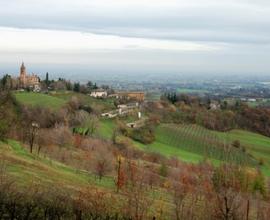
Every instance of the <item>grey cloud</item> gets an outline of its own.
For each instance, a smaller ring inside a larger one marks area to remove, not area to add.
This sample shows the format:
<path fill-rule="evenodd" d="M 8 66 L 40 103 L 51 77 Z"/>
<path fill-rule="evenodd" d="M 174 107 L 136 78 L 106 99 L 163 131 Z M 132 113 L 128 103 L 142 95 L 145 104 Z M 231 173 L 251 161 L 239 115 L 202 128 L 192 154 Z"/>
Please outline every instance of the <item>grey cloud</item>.
<path fill-rule="evenodd" d="M 179 2 L 179 7 L 174 7 L 162 8 L 152 7 L 141 8 L 137 6 L 134 8 L 118 7 L 108 6 L 104 8 L 97 8 L 90 5 L 78 7 L 69 6 L 70 1 L 65 5 L 60 5 L 51 1 L 44 3 L 26 0 L 14 0 L 7 3 L 0 3 L 0 26 L 27 28 L 61 29 L 68 30 L 75 30 L 85 32 L 92 32 L 102 34 L 113 34 L 121 36 L 134 37 L 166 39 L 193 41 L 205 41 L 227 43 L 243 43 L 266 44 L 270 43 L 270 6 L 269 2 L 262 0 L 257 1 L 241 0 L 236 3 L 232 3 L 232 1 L 218 1 L 223 4 L 213 4 L 213 1 L 204 1 L 200 4 L 181 7 L 181 2 Z"/>
<path fill-rule="evenodd" d="M 71 54 L 59 53 L 56 57 L 53 53 L 45 54 L 23 54 L 0 53 L 0 61 L 7 61 L 24 58 L 33 61 L 33 66 L 40 66 L 42 71 L 49 67 L 40 62 L 45 59 L 47 63 L 56 62 L 65 66 L 67 61 L 74 66 L 72 70 L 67 67 L 66 72 L 76 70 L 77 65 L 85 67 L 82 71 L 90 70 L 104 72 L 108 71 L 121 72 L 201 72 L 228 72 L 232 70 L 238 72 L 262 72 L 267 73 L 270 68 L 270 0 L 189 0 L 187 4 L 182 5 L 180 0 L 175 6 L 167 5 L 163 6 L 153 5 L 141 6 L 137 4 L 131 6 L 125 5 L 114 5 L 113 1 L 108 5 L 99 5 L 99 0 L 82 0 L 78 1 L 70 0 L 48 0 L 44 1 L 30 0 L 2 0 L 0 4 L 0 26 L 8 27 L 65 30 L 71 30 L 108 35 L 182 41 L 205 42 L 212 45 L 224 45 L 224 50 L 215 52 L 187 52 L 128 50 L 124 51 L 107 51 L 103 53 L 92 53 L 75 56 Z M 170 2 L 165 0 L 162 2 Z"/>

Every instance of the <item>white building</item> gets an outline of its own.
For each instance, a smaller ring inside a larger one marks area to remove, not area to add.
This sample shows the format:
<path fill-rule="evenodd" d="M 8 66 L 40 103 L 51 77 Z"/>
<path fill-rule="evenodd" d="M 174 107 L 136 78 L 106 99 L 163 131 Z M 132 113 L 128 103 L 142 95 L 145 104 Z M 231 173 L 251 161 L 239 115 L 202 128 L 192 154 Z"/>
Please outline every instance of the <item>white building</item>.
<path fill-rule="evenodd" d="M 92 91 L 90 95 L 91 97 L 98 98 L 106 98 L 108 96 L 107 91 L 103 90 L 94 90 L 96 91 Z"/>

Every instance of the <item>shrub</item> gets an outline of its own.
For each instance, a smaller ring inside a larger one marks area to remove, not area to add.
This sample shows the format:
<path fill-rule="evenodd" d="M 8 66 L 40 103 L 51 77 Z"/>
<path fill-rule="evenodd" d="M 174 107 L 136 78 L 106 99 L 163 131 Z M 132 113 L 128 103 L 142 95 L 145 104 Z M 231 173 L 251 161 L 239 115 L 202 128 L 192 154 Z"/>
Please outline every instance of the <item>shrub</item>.
<path fill-rule="evenodd" d="M 162 163 L 159 170 L 159 174 L 164 177 L 167 177 L 168 175 L 168 168 L 166 164 L 164 163 Z"/>
<path fill-rule="evenodd" d="M 8 132 L 8 125 L 6 121 L 5 120 L 1 120 L 0 123 L 0 140 L 4 140 L 6 136 L 6 135 Z"/>
<path fill-rule="evenodd" d="M 235 140 L 232 142 L 232 146 L 236 148 L 240 148 L 241 144 L 239 140 Z"/>
<path fill-rule="evenodd" d="M 153 131 L 152 130 L 152 129 L 145 127 L 141 128 L 140 128 L 132 130 L 132 131 L 130 135 L 131 138 L 144 144 L 149 144 L 155 141 L 155 136 Z"/>

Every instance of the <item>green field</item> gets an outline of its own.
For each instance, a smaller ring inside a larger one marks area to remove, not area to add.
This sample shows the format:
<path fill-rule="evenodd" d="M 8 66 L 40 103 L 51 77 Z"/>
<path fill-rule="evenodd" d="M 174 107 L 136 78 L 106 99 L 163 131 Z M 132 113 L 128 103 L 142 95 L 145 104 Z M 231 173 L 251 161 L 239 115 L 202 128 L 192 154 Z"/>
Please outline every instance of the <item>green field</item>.
<path fill-rule="evenodd" d="M 116 109 L 115 108 L 114 104 L 114 100 L 113 98 L 103 99 L 97 99 L 85 94 L 77 93 L 71 91 L 69 92 L 61 92 L 51 93 L 50 95 L 53 97 L 61 99 L 67 101 L 71 100 L 72 97 L 75 96 L 85 105 L 89 105 L 90 106 L 95 110 L 101 112 L 108 110 Z"/>
<path fill-rule="evenodd" d="M 27 92 L 16 92 L 14 94 L 18 102 L 26 105 L 30 105 L 36 107 L 38 106 L 43 107 L 49 108 L 53 110 L 56 110 L 61 108 L 66 102 L 65 100 L 59 98 L 44 94 L 39 93 Z"/>
<path fill-rule="evenodd" d="M 16 182 L 23 185 L 28 184 L 33 181 L 45 184 L 57 183 L 65 185 L 65 187 L 72 189 L 89 186 L 89 184 L 104 188 L 109 188 L 113 187 L 114 183 L 112 178 L 108 177 L 103 178 L 101 181 L 96 179 L 93 175 L 87 172 L 82 170 L 78 170 L 72 167 L 67 166 L 59 162 L 32 154 L 31 154 L 17 142 L 9 140 L 8 143 L 0 142 L 0 156 L 1 162 L 5 162 L 8 172 L 12 177 L 16 178 Z"/>
<path fill-rule="evenodd" d="M 161 92 L 147 92 L 146 95 L 145 99 L 148 101 L 155 101 L 160 100 L 160 98 L 162 94 Z"/>
<path fill-rule="evenodd" d="M 116 121 L 113 119 L 101 119 L 96 133 L 97 136 L 104 139 L 111 139 L 112 137 L 114 127 L 116 127 Z"/>
<path fill-rule="evenodd" d="M 253 167 L 257 166 L 259 160 L 263 159 L 264 164 L 261 168 L 265 174 L 270 175 L 270 138 L 251 132 L 240 130 L 233 130 L 227 133 L 211 131 L 201 127 L 193 125 L 160 125 L 156 131 L 156 141 L 149 145 L 144 145 L 140 143 L 135 143 L 136 146 L 143 150 L 157 152 L 168 157 L 171 156 L 175 156 L 184 161 L 197 163 L 203 160 L 207 157 L 215 164 L 219 164 L 220 162 L 225 160 L 248 165 Z M 227 145 L 236 140 L 239 140 L 242 146 L 246 149 L 245 153 L 238 149 L 231 147 L 229 154 L 224 154 L 223 145 Z"/>
<path fill-rule="evenodd" d="M 218 164 L 222 161 L 229 161 L 252 166 L 257 166 L 259 160 L 263 159 L 265 165 L 261 168 L 270 175 L 270 138 L 251 132 L 240 130 L 233 130 L 227 133 L 211 131 L 202 127 L 194 125 L 181 125 L 161 124 L 156 130 L 156 139 L 154 143 L 147 145 L 137 142 L 133 142 L 136 147 L 149 152 L 157 152 L 168 157 L 175 156 L 184 161 L 197 163 L 207 158 L 211 160 L 213 163 Z M 115 120 L 101 120 L 97 134 L 101 137 L 107 139 L 111 139 L 113 129 L 116 124 Z M 246 149 L 245 153 L 240 149 L 232 147 L 231 146 L 228 154 L 224 152 L 224 146 L 229 146 L 234 140 L 239 140 L 242 146 Z"/>
<path fill-rule="evenodd" d="M 258 159 L 263 159 L 264 162 L 267 167 L 270 167 L 270 138 L 267 137 L 262 135 L 251 132 L 240 130 L 233 130 L 227 133 L 217 132 L 213 132 L 215 133 L 219 136 L 231 142 L 235 140 L 239 140 L 240 142 L 247 150 L 249 152 Z"/>
<path fill-rule="evenodd" d="M 16 92 L 14 94 L 17 100 L 21 103 L 27 105 L 36 106 L 34 107 L 39 106 L 49 108 L 53 110 L 57 110 L 59 109 L 73 97 L 77 97 L 84 105 L 88 105 L 91 106 L 94 111 L 98 112 L 102 112 L 108 110 L 114 109 L 115 108 L 114 103 L 114 99 L 105 99 L 107 100 L 93 98 L 87 95 L 71 92 L 58 92 L 50 94 L 46 94 L 29 92 Z"/>
<path fill-rule="evenodd" d="M 182 88 L 178 88 L 177 91 L 178 93 L 187 94 L 199 93 L 199 94 L 203 93 L 207 93 L 209 91 L 202 89 L 194 89 Z"/>

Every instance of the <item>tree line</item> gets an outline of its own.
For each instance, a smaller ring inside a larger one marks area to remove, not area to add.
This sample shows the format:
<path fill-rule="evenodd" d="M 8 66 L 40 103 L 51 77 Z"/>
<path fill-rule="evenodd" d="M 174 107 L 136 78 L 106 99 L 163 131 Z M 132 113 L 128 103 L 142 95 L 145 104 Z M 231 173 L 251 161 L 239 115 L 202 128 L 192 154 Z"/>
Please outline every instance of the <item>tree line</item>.
<path fill-rule="evenodd" d="M 263 107 L 256 107 L 258 108 L 250 107 L 245 103 L 244 103 L 239 100 L 232 104 L 228 104 L 227 101 L 213 100 L 206 98 L 201 98 L 193 96 L 181 94 L 171 93 L 166 93 L 160 98 L 164 101 L 168 101 L 173 104 L 177 108 L 173 109 L 169 109 L 165 102 L 160 104 L 164 105 L 163 111 L 155 111 L 161 120 L 165 122 L 182 123 L 193 123 L 201 125 L 209 129 L 213 130 L 222 131 L 226 131 L 237 128 L 244 129 L 262 134 L 263 135 L 270 137 L 270 109 Z M 213 102 L 217 108 L 211 110 L 211 103 Z M 151 107 L 150 105 L 149 111 Z M 166 111 L 166 115 L 164 111 Z"/>

